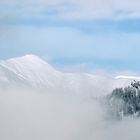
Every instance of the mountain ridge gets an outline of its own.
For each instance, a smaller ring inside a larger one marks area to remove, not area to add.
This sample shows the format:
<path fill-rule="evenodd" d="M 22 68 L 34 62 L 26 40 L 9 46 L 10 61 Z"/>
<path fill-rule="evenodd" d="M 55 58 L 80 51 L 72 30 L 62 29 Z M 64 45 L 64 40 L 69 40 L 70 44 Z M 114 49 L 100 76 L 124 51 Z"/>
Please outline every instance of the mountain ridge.
<path fill-rule="evenodd" d="M 4 60 L 0 61 L 0 73 L 1 79 L 0 77 L 0 82 L 2 86 L 0 86 L 2 89 L 4 83 L 5 87 L 7 88 L 14 85 L 16 87 L 18 84 L 18 87 L 23 87 L 20 85 L 24 85 L 24 87 L 27 87 L 39 90 L 52 90 L 50 91 L 56 90 L 57 92 L 58 88 L 60 91 L 77 93 L 79 94 L 83 93 L 88 94 L 93 94 L 94 91 L 101 93 L 111 92 L 113 88 L 128 84 L 131 80 L 127 79 L 123 79 L 111 78 L 104 76 L 96 75 L 85 73 L 61 73 L 63 72 L 57 70 L 44 60 L 40 57 L 35 55 L 29 54 L 31 55 L 26 55 L 21 57 L 11 58 L 13 59 Z M 3 79 L 7 79 L 7 81 L 1 80 L 3 76 Z"/>

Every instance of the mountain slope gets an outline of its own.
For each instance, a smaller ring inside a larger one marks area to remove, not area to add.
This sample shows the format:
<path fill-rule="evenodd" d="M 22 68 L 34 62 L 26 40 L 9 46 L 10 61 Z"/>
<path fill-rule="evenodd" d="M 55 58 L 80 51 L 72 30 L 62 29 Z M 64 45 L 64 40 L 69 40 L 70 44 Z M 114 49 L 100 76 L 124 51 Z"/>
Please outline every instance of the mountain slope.
<path fill-rule="evenodd" d="M 97 94 L 105 94 L 112 91 L 113 88 L 128 84 L 131 80 L 125 79 L 121 79 L 117 78 L 117 80 L 114 78 L 110 78 L 105 76 L 93 75 L 85 73 L 63 73 L 54 69 L 50 64 L 43 60 L 39 57 L 34 55 L 25 55 L 27 56 L 19 57 L 15 58 L 4 61 L 0 61 L 0 89 L 4 88 L 6 89 L 10 87 L 20 88 L 23 87 L 29 88 L 37 90 L 56 91 L 62 92 L 82 94 L 82 93 L 90 95 Z"/>
<path fill-rule="evenodd" d="M 8 68 L 16 73 L 18 77 L 20 77 L 25 80 L 23 81 L 28 81 L 30 83 L 34 86 L 38 87 L 39 86 L 43 86 L 54 87 L 57 83 L 56 79 L 59 79 L 61 74 L 61 73 L 52 68 L 51 66 L 40 58 L 34 55 L 27 55 L 22 57 L 11 59 L 10 59 L 2 63 L 3 64 L 7 66 Z"/>

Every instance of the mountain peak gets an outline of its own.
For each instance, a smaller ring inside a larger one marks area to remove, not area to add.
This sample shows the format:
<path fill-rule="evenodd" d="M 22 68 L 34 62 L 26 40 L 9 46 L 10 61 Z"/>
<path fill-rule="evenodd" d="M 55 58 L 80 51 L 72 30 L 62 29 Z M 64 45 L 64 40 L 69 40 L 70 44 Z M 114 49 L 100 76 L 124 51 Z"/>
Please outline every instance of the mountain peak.
<path fill-rule="evenodd" d="M 42 59 L 38 56 L 33 54 L 28 54 L 23 56 L 20 58 L 33 59 Z"/>
<path fill-rule="evenodd" d="M 3 64 L 8 66 L 9 67 L 13 68 L 13 67 L 19 70 L 20 68 L 22 71 L 22 68 L 25 72 L 25 68 L 27 70 L 39 71 L 39 68 L 42 72 L 42 69 L 46 69 L 47 71 L 54 72 L 59 72 L 47 62 L 40 57 L 32 54 L 29 54 L 19 57 L 12 58 L 8 60 L 2 62 Z"/>
<path fill-rule="evenodd" d="M 12 58 L 6 61 L 11 62 L 15 61 L 14 62 L 16 61 L 19 61 L 22 62 L 20 61 L 24 62 L 35 63 L 39 62 L 40 63 L 46 63 L 47 65 L 47 62 L 45 61 L 40 57 L 36 55 L 30 54 L 29 54 L 19 57 Z"/>
<path fill-rule="evenodd" d="M 42 71 L 42 68 L 47 70 L 48 71 L 52 72 L 56 71 L 51 65 L 44 60 L 42 59 L 38 56 L 30 54 L 27 55 L 19 57 L 12 58 L 8 60 L 2 62 L 2 64 L 7 66 L 13 69 L 13 68 L 17 70 L 18 72 L 19 70 L 23 72 L 27 70 L 28 72 L 29 70 L 36 71 L 38 74 L 38 71 Z"/>
<path fill-rule="evenodd" d="M 39 60 L 40 62 L 40 60 L 43 61 L 39 56 L 31 54 L 28 54 L 20 57 L 14 58 L 12 59 L 19 59 L 31 61 Z"/>

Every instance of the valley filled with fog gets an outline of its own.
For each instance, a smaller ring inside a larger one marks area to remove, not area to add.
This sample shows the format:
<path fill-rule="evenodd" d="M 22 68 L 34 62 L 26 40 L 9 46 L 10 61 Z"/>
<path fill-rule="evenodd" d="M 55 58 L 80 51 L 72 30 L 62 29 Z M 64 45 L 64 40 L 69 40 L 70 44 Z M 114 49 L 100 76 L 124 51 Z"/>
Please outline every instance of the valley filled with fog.
<path fill-rule="evenodd" d="M 108 95 L 110 95 L 115 88 L 124 87 L 130 85 L 132 80 L 127 79 L 116 79 L 112 76 L 88 74 L 89 73 L 64 73 L 57 70 L 45 61 L 38 57 L 33 55 L 29 55 L 18 58 L 15 58 L 7 60 L 1 60 L 0 63 L 0 133 L 0 139 L 3 140 L 113 140 L 139 140 L 140 136 L 139 130 L 140 128 L 140 121 L 139 117 L 126 116 L 120 119 L 114 119 L 109 111 L 109 106 L 107 105 L 105 100 Z"/>

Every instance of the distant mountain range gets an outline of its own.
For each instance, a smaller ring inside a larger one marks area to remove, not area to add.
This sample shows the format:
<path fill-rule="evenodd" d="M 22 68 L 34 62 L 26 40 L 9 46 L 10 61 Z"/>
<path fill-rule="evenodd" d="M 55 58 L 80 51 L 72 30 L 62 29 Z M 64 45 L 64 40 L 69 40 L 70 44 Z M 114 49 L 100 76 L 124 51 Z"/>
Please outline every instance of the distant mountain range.
<path fill-rule="evenodd" d="M 94 75 L 86 73 L 65 73 L 57 70 L 45 61 L 39 57 L 34 55 L 28 55 L 20 57 L 19 57 L 6 60 L 1 60 L 0 63 L 0 89 L 3 90 L 12 89 L 10 88 L 17 89 L 32 89 L 40 91 L 56 91 L 70 93 L 83 94 L 94 95 L 96 91 L 96 95 L 104 94 L 112 91 L 113 88 L 123 86 L 128 84 L 134 79 L 139 80 L 140 78 L 138 77 L 123 76 L 111 77 L 96 75 Z"/>

